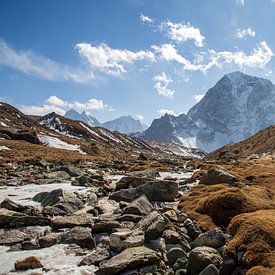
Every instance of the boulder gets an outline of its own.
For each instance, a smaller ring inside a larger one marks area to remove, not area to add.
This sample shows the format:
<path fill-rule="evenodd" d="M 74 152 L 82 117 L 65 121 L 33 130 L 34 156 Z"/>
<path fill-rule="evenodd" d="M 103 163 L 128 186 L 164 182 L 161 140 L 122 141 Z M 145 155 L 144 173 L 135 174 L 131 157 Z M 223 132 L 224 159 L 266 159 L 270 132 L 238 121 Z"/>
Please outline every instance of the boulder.
<path fill-rule="evenodd" d="M 215 248 L 208 247 L 203 246 L 201 247 L 197 247 L 192 250 L 191 251 L 189 255 L 188 272 L 188 274 L 193 275 L 197 275 L 204 269 L 209 265 L 212 264 L 218 267 L 219 267 L 222 262 L 222 258 Z"/>
<path fill-rule="evenodd" d="M 203 270 L 198 274 L 200 275 L 219 275 L 219 269 L 213 264 L 208 265 L 204 270 Z"/>
<path fill-rule="evenodd" d="M 133 187 L 131 188 L 137 187 L 144 184 L 148 181 L 152 180 L 154 178 L 143 177 L 125 176 L 126 177 L 122 177 L 116 184 L 116 191 L 120 190 L 121 189 L 127 189 L 131 187 Z"/>
<path fill-rule="evenodd" d="M 122 227 L 120 222 L 111 220 L 103 220 L 98 222 L 93 225 L 92 230 L 93 233 L 112 233 L 114 229 Z"/>
<path fill-rule="evenodd" d="M 162 233 L 166 228 L 166 224 L 165 220 L 157 211 L 153 211 L 147 216 L 141 220 L 139 222 L 135 227 L 136 229 L 141 230 L 145 232 L 145 238 L 149 240 L 153 239 L 157 239 Z"/>
<path fill-rule="evenodd" d="M 126 214 L 145 215 L 149 214 L 153 209 L 153 207 L 151 203 L 150 203 L 145 195 L 144 195 L 140 197 L 127 205 L 123 210 L 124 213 Z"/>
<path fill-rule="evenodd" d="M 222 231 L 216 228 L 201 234 L 191 243 L 192 247 L 205 246 L 216 248 L 216 249 L 226 244 L 226 239 Z"/>
<path fill-rule="evenodd" d="M 32 240 L 23 241 L 25 242 L 21 243 L 21 246 L 22 250 L 32 250 L 39 249 L 40 247 L 38 242 L 37 239 L 30 239 Z"/>
<path fill-rule="evenodd" d="M 70 179 L 70 175 L 67 172 L 63 171 L 55 171 L 51 172 L 44 174 L 45 179 L 51 179 L 55 181 L 56 182 L 61 182 L 65 180 L 69 180 Z"/>
<path fill-rule="evenodd" d="M 51 221 L 51 225 L 54 230 L 64 228 L 72 228 L 77 226 L 88 227 L 92 227 L 93 223 L 92 215 L 83 213 L 83 214 L 67 216 L 60 216 L 54 217 Z"/>
<path fill-rule="evenodd" d="M 83 173 L 83 171 L 81 169 L 71 165 L 64 165 L 59 168 L 60 171 L 64 171 L 72 177 L 78 177 L 82 175 Z"/>
<path fill-rule="evenodd" d="M 1 202 L 0 207 L 3 208 L 13 211 L 20 212 L 24 211 L 27 207 L 19 204 L 15 202 L 8 198 L 5 199 Z"/>
<path fill-rule="evenodd" d="M 75 227 L 65 232 L 61 237 L 61 243 L 68 244 L 76 244 L 83 248 L 85 248 L 92 249 L 96 247 L 96 244 L 92 236 L 90 228 L 79 227 Z"/>
<path fill-rule="evenodd" d="M 13 245 L 24 242 L 25 241 L 30 239 L 31 238 L 30 234 L 28 234 L 24 232 L 17 230 L 7 230 L 9 231 L 4 231 L 0 232 L 0 245 Z"/>
<path fill-rule="evenodd" d="M 127 230 L 124 231 L 120 231 L 112 233 L 110 237 L 110 247 L 113 249 L 122 250 L 131 247 L 135 247 L 143 245 L 145 240 L 144 232 L 139 230 L 131 230 L 133 231 Z"/>
<path fill-rule="evenodd" d="M 41 248 L 43 248 L 50 247 L 59 243 L 61 239 L 61 237 L 63 233 L 49 233 L 44 236 L 40 237 L 38 241 Z"/>
<path fill-rule="evenodd" d="M 166 255 L 169 265 L 172 266 L 173 266 L 179 258 L 182 258 L 187 259 L 188 257 L 187 253 L 181 248 L 179 247 L 173 247 L 175 248 L 171 248 L 167 253 L 166 251 Z"/>
<path fill-rule="evenodd" d="M 36 132 L 28 129 L 23 129 L 8 127 L 0 127 L 0 134 L 8 137 L 13 140 L 24 140 L 31 143 L 36 144 L 40 144 L 40 142 Z"/>
<path fill-rule="evenodd" d="M 31 269 L 42 268 L 43 266 L 39 259 L 38 260 L 35 256 L 31 256 L 21 260 L 17 260 L 15 263 L 15 270 L 26 270 Z"/>
<path fill-rule="evenodd" d="M 161 260 L 160 256 L 153 250 L 143 246 L 137 247 L 128 248 L 124 250 L 120 253 L 108 260 L 100 263 L 99 270 L 96 271 L 95 275 L 105 275 L 120 274 L 124 271 L 130 270 L 139 267 L 146 266 L 150 265 L 159 264 Z"/>
<path fill-rule="evenodd" d="M 98 266 L 101 262 L 110 258 L 110 252 L 105 248 L 98 248 L 94 250 L 89 254 L 82 259 L 78 265 L 79 266 L 90 265 L 94 265 Z"/>
<path fill-rule="evenodd" d="M 230 172 L 223 168 L 211 168 L 204 174 L 203 174 L 199 182 L 199 184 L 203 184 L 208 185 L 223 183 L 234 184 L 238 181 L 238 178 L 230 173 Z"/>
<path fill-rule="evenodd" d="M 147 170 L 135 171 L 134 171 L 128 174 L 131 176 L 138 177 L 144 177 L 153 178 L 160 177 L 159 171 L 158 173 L 156 170 L 149 169 L 145 169 Z"/>

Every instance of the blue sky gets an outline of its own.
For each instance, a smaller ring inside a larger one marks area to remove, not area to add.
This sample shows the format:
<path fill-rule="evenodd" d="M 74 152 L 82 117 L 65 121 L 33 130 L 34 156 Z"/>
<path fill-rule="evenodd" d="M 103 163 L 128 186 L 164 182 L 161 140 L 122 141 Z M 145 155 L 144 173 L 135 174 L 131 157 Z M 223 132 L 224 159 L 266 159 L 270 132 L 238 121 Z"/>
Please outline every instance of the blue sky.
<path fill-rule="evenodd" d="M 190 1 L 174 0 L 118 0 L 114 1 L 104 0 L 46 0 L 2 0 L 0 4 L 0 99 L 16 106 L 26 113 L 39 114 L 55 111 L 61 114 L 71 108 L 81 111 L 85 110 L 91 112 L 101 121 L 128 114 L 141 119 L 148 124 L 155 118 L 167 112 L 175 114 L 185 113 L 226 73 L 238 70 L 251 74 L 267 78 L 274 82 L 275 22 L 275 0 L 194 0 Z"/>

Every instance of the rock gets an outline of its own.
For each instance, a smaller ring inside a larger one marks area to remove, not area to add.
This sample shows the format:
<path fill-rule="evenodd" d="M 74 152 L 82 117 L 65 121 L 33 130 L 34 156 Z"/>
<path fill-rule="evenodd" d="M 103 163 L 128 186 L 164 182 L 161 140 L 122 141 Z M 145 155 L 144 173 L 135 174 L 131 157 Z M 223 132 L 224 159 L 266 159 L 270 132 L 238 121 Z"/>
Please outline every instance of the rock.
<path fill-rule="evenodd" d="M 13 140 L 24 140 L 31 143 L 36 144 L 40 144 L 40 141 L 35 131 L 31 131 L 27 129 L 20 129 L 9 127 L 0 127 L 0 134 L 3 134 Z"/>
<path fill-rule="evenodd" d="M 19 243 L 21 243 L 31 238 L 30 234 L 28 234 L 24 232 L 17 230 L 7 230 L 9 231 L 4 231 L 0 232 L 0 245 L 13 245 Z"/>
<path fill-rule="evenodd" d="M 173 266 L 173 270 L 177 271 L 180 270 L 178 271 L 182 270 L 185 270 L 183 274 L 187 274 L 187 270 L 186 269 L 188 262 L 188 258 L 184 257 L 182 258 L 178 258 L 174 265 Z M 178 273 L 181 274 L 183 273 Z"/>
<path fill-rule="evenodd" d="M 138 157 L 138 160 L 141 160 L 145 161 L 149 159 L 148 156 L 147 156 L 143 153 L 141 152 Z"/>
<path fill-rule="evenodd" d="M 234 184 L 238 181 L 238 178 L 230 173 L 230 172 L 223 168 L 211 168 L 206 172 L 208 173 L 203 174 L 200 180 L 199 184 L 203 184 L 208 185 L 223 183 Z"/>
<path fill-rule="evenodd" d="M 213 264 L 211 264 L 207 266 L 204 270 L 199 273 L 199 275 L 219 275 L 219 271 L 217 267 Z"/>
<path fill-rule="evenodd" d="M 104 220 L 105 221 L 101 221 L 94 224 L 92 228 L 92 232 L 95 233 L 112 233 L 114 229 L 122 227 L 120 222 L 116 221 L 112 221 Z"/>
<path fill-rule="evenodd" d="M 180 258 L 184 258 L 187 259 L 188 257 L 186 252 L 182 249 L 178 247 L 173 247 L 175 248 L 171 248 L 166 254 L 166 256 L 168 260 L 169 265 L 172 266 L 174 265 L 176 261 Z"/>
<path fill-rule="evenodd" d="M 45 179 L 52 179 L 58 182 L 61 182 L 65 180 L 69 180 L 70 179 L 70 175 L 66 172 L 64 171 L 56 171 L 52 172 L 49 173 L 45 174 L 44 175 Z"/>
<path fill-rule="evenodd" d="M 38 260 L 35 256 L 31 256 L 21 260 L 17 260 L 15 263 L 15 269 L 18 270 L 26 270 L 31 269 L 42 268 L 43 266 L 39 259 Z"/>
<path fill-rule="evenodd" d="M 135 223 L 139 222 L 142 218 L 143 217 L 139 215 L 129 214 L 125 214 L 121 216 L 115 219 L 120 222 L 125 221 L 133 222 Z"/>
<path fill-rule="evenodd" d="M 41 192 L 35 195 L 32 199 L 36 202 L 40 202 L 42 206 L 54 205 L 59 202 L 64 195 L 64 193 L 63 189 L 59 188 L 61 189 L 57 189 L 50 192 Z"/>
<path fill-rule="evenodd" d="M 164 218 L 165 217 L 171 222 L 178 223 L 177 213 L 173 210 L 169 210 L 163 213 Z"/>
<path fill-rule="evenodd" d="M 123 189 L 120 190 L 115 192 L 110 195 L 110 199 L 117 201 L 125 201 L 130 202 L 139 197 L 143 195 L 147 195 L 146 196 L 149 200 L 150 201 L 174 201 L 178 193 L 178 184 L 177 182 L 169 181 L 164 181 L 160 180 L 158 181 L 150 181 L 145 183 L 145 184 L 135 188 Z"/>
<path fill-rule="evenodd" d="M 235 263 L 234 259 L 226 259 L 228 260 L 224 260 L 221 265 L 220 270 L 220 274 L 223 275 L 229 275 L 233 274 L 233 270 L 234 271 L 236 267 L 236 263 Z"/>
<path fill-rule="evenodd" d="M 159 264 L 161 260 L 159 255 L 153 250 L 143 246 L 139 247 L 135 247 L 126 249 L 109 260 L 101 262 L 98 271 L 94 274 L 99 275 L 103 275 L 122 274 L 122 272 L 136 268 L 140 266 L 149 265 Z"/>
<path fill-rule="evenodd" d="M 93 175 L 89 176 L 85 175 L 83 175 L 77 179 L 73 182 L 72 181 L 72 185 L 79 186 L 91 187 L 96 186 L 103 186 L 106 182 L 104 180 L 102 175 Z"/>
<path fill-rule="evenodd" d="M 89 228 L 79 227 L 75 227 L 66 232 L 61 236 L 61 243 L 68 244 L 76 244 L 83 248 L 85 248 L 92 249 L 96 247 L 96 245 L 91 233 L 91 229 Z"/>
<path fill-rule="evenodd" d="M 36 239 L 32 239 L 30 240 L 24 241 L 21 245 L 22 250 L 32 250 L 40 248 L 38 241 Z"/>
<path fill-rule="evenodd" d="M 104 248 L 97 248 L 97 249 L 92 251 L 92 253 L 86 256 L 82 259 L 78 265 L 79 266 L 90 265 L 94 265 L 98 266 L 100 263 L 101 262 L 110 258 L 110 254 L 108 250 Z"/>
<path fill-rule="evenodd" d="M 175 231 L 168 229 L 163 232 L 162 236 L 165 240 L 167 244 L 175 244 L 179 243 L 181 239 L 180 234 Z"/>
<path fill-rule="evenodd" d="M 74 166 L 70 165 L 63 165 L 65 166 L 61 166 L 59 169 L 60 171 L 64 171 L 72 177 L 78 177 L 82 175 L 83 174 L 82 170 Z"/>
<path fill-rule="evenodd" d="M 3 208 L 13 211 L 20 212 L 24 211 L 26 208 L 25 206 L 18 204 L 12 201 L 11 199 L 7 198 L 5 199 L 1 202 L 0 207 Z"/>
<path fill-rule="evenodd" d="M 64 228 L 72 228 L 77 226 L 88 227 L 92 227 L 93 223 L 92 215 L 83 213 L 83 214 L 67 216 L 60 216 L 54 217 L 51 221 L 51 225 L 54 230 Z"/>
<path fill-rule="evenodd" d="M 143 185 L 139 187 L 138 188 L 141 193 L 146 195 L 149 200 L 152 201 L 174 201 L 178 193 L 178 183 L 173 181 L 167 181 L 159 180 L 157 181 L 153 181 L 147 182 Z"/>
<path fill-rule="evenodd" d="M 44 236 L 40 237 L 38 241 L 41 248 L 45 248 L 50 247 L 59 243 L 61 239 L 61 235 L 62 237 L 63 233 L 49 233 L 51 234 L 47 234 Z"/>
<path fill-rule="evenodd" d="M 120 231 L 112 233 L 110 237 L 110 247 L 114 249 L 122 250 L 131 247 L 135 247 L 143 245 L 145 240 L 144 232 L 139 230 L 135 230 L 131 231 L 127 230 L 129 231 Z"/>
<path fill-rule="evenodd" d="M 197 275 L 210 264 L 214 264 L 215 266 L 219 267 L 222 262 L 222 259 L 218 252 L 213 248 L 209 247 L 201 246 L 203 247 L 197 247 L 192 250 L 191 251 L 189 255 L 188 272 L 188 274 L 193 275 Z"/>
<path fill-rule="evenodd" d="M 165 220 L 157 211 L 153 211 L 147 216 L 141 220 L 139 222 L 136 226 L 135 228 L 141 230 L 143 230 L 145 233 L 145 238 L 149 240 L 153 239 L 157 239 L 162 233 L 165 229 L 166 228 L 166 224 Z"/>
<path fill-rule="evenodd" d="M 188 235 L 193 241 L 196 238 L 202 233 L 197 224 L 190 219 L 188 217 L 183 224 L 183 226 L 187 229 L 188 233 Z"/>
<path fill-rule="evenodd" d="M 187 270 L 185 269 L 180 269 L 176 271 L 175 274 L 176 275 L 186 275 L 187 274 Z"/>
<path fill-rule="evenodd" d="M 150 203 L 145 195 L 144 195 L 140 197 L 127 205 L 123 210 L 124 213 L 126 214 L 145 215 L 149 214 L 153 209 L 153 207 L 151 203 Z"/>
<path fill-rule="evenodd" d="M 136 171 L 129 173 L 130 176 L 139 177 L 144 177 L 153 178 L 160 177 L 160 176 L 159 172 L 156 171 L 151 169 L 147 169 L 147 170 Z"/>
<path fill-rule="evenodd" d="M 226 244 L 226 239 L 222 231 L 216 228 L 201 234 L 191 243 L 192 247 L 205 246 L 216 248 L 216 249 Z"/>
<path fill-rule="evenodd" d="M 116 188 L 115 190 L 117 191 L 121 189 L 127 189 L 131 187 L 136 187 L 140 186 L 144 184 L 148 181 L 152 180 L 153 178 L 144 177 L 140 177 L 126 176 L 127 177 L 122 177 L 116 184 Z"/>

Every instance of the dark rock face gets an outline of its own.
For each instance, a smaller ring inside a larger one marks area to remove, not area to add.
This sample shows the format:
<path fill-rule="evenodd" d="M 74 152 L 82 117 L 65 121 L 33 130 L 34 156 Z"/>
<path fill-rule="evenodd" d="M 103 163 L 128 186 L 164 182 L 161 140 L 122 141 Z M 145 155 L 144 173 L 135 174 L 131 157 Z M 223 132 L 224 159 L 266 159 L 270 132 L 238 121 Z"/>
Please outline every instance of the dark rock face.
<path fill-rule="evenodd" d="M 36 144 L 40 144 L 40 142 L 36 132 L 35 131 L 31 131 L 27 129 L 21 129 L 6 127 L 0 127 L 0 134 L 2 134 L 8 136 L 10 139 L 15 140 L 24 140 L 28 142 Z"/>
<path fill-rule="evenodd" d="M 51 225 L 53 229 L 58 230 L 56 229 L 67 228 L 72 228 L 77 226 L 88 227 L 92 227 L 93 223 L 92 215 L 88 214 L 80 214 L 78 215 L 64 216 L 60 216 L 54 217 L 51 221 Z"/>
<path fill-rule="evenodd" d="M 8 230 L 10 231 L 5 231 L 0 233 L 0 245 L 13 245 L 19 243 L 20 243 L 27 240 L 31 238 L 32 237 L 28 234 L 24 232 L 17 230 Z"/>
<path fill-rule="evenodd" d="M 103 249 L 98 248 L 100 249 L 93 250 L 92 253 L 84 257 L 78 265 L 78 266 L 89 265 L 94 265 L 98 266 L 101 262 L 110 258 L 110 254 L 108 250 L 109 249 L 101 248 Z"/>
<path fill-rule="evenodd" d="M 212 168 L 208 170 L 207 173 L 203 174 L 201 178 L 199 183 L 202 184 L 209 185 L 223 183 L 234 184 L 238 181 L 237 177 L 233 175 L 228 171 L 224 169 L 220 168 Z"/>
<path fill-rule="evenodd" d="M 150 203 L 145 195 L 144 195 L 140 197 L 127 205 L 123 210 L 124 213 L 126 214 L 145 215 L 150 213 L 153 209 L 153 207 L 151 203 Z"/>

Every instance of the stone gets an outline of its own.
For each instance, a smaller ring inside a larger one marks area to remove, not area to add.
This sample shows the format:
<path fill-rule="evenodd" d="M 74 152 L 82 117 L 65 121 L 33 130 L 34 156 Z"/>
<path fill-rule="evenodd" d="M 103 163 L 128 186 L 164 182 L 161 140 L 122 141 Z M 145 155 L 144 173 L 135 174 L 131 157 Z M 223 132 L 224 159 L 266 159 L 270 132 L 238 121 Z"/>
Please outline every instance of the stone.
<path fill-rule="evenodd" d="M 31 143 L 36 144 L 40 144 L 40 140 L 39 139 L 36 132 L 32 130 L 24 129 L 20 129 L 12 127 L 0 127 L 0 134 L 8 137 L 13 140 L 24 140 Z"/>
<path fill-rule="evenodd" d="M 125 271 L 140 267 L 140 266 L 149 265 L 159 264 L 161 260 L 160 256 L 153 250 L 146 247 L 142 246 L 140 247 L 136 247 L 128 248 L 124 250 L 110 259 L 106 261 L 101 262 L 99 266 L 99 270 L 94 273 L 97 275 L 103 275 L 110 274 L 108 275 L 117 274 L 122 274 L 123 271 Z"/>
<path fill-rule="evenodd" d="M 143 230 L 145 233 L 145 238 L 149 240 L 153 239 L 157 239 L 162 233 L 166 228 L 166 224 L 165 220 L 157 211 L 153 211 L 147 216 L 141 220 L 139 222 L 135 227 L 136 229 Z"/>
<path fill-rule="evenodd" d="M 83 248 L 85 248 L 92 249 L 96 247 L 96 244 L 91 233 L 91 229 L 89 228 L 79 227 L 75 227 L 65 232 L 61 237 L 61 238 L 60 242 L 66 244 L 74 244 L 78 245 Z"/>
<path fill-rule="evenodd" d="M 108 250 L 105 248 L 98 248 L 94 250 L 89 254 L 82 259 L 78 265 L 79 266 L 90 265 L 94 265 L 98 266 L 100 263 L 101 262 L 110 258 L 110 254 Z"/>
<path fill-rule="evenodd" d="M 180 270 L 186 270 L 186 268 L 188 264 L 188 258 L 184 257 L 182 258 L 178 258 L 173 266 L 173 270 L 175 271 Z M 184 274 L 187 274 L 187 270 L 186 273 Z"/>
<path fill-rule="evenodd" d="M 95 233 L 112 233 L 114 229 L 120 228 L 122 227 L 120 222 L 111 220 L 103 220 L 105 221 L 101 221 L 94 224 L 92 228 L 92 232 Z"/>
<path fill-rule="evenodd" d="M 197 275 L 210 264 L 214 264 L 215 266 L 219 267 L 222 262 L 222 259 L 219 253 L 218 253 L 216 249 L 209 247 L 201 246 L 203 247 L 197 247 L 192 250 L 191 251 L 189 255 L 189 261 L 187 271 L 188 269 L 188 274 L 193 275 Z"/>
<path fill-rule="evenodd" d="M 126 214 L 145 215 L 149 214 L 151 211 L 152 213 L 153 207 L 151 203 L 150 203 L 145 195 L 143 195 L 127 205 L 123 210 L 124 213 Z"/>
<path fill-rule="evenodd" d="M 40 248 L 38 241 L 36 239 L 32 239 L 30 240 L 24 241 L 21 245 L 22 250 L 32 250 Z"/>
<path fill-rule="evenodd" d="M 216 249 L 226 244 L 226 239 L 222 231 L 216 228 L 207 232 L 200 234 L 191 244 L 192 247 L 205 246 L 216 248 Z"/>
<path fill-rule="evenodd" d="M 125 231 L 120 231 L 112 233 L 110 237 L 110 247 L 113 249 L 122 250 L 131 247 L 135 247 L 140 246 L 144 244 L 145 240 L 144 232 L 139 230 L 134 230 L 132 231 L 129 230 Z"/>
<path fill-rule="evenodd" d="M 199 182 L 199 184 L 203 184 L 207 185 L 218 184 L 222 183 L 235 184 L 238 180 L 238 178 L 230 173 L 230 172 L 223 168 L 217 168 L 213 167 L 215 168 L 211 168 L 204 174 L 203 174 Z"/>
<path fill-rule="evenodd" d="M 59 243 L 63 234 L 64 233 L 50 233 L 45 235 L 41 237 L 40 237 L 38 241 L 41 248 L 45 248 L 53 246 Z"/>
<path fill-rule="evenodd" d="M 208 265 L 204 270 L 203 270 L 198 274 L 200 275 L 219 275 L 219 271 L 217 267 L 213 264 Z"/>
<path fill-rule="evenodd" d="M 115 219 L 120 222 L 125 221 L 133 222 L 136 223 L 140 221 L 143 217 L 139 215 L 129 214 L 125 214 L 121 216 Z"/>
<path fill-rule="evenodd" d="M 3 208 L 13 211 L 20 212 L 24 211 L 26 208 L 25 206 L 18 204 L 12 201 L 11 199 L 7 198 L 5 199 L 1 202 L 0 207 Z"/>
<path fill-rule="evenodd" d="M 114 192 L 110 195 L 110 199 L 117 201 L 122 201 L 131 202 L 137 198 L 145 194 L 149 201 L 174 201 L 178 193 L 178 184 L 177 182 L 169 181 L 157 180 L 159 181 L 151 181 L 147 182 L 143 185 L 139 186 L 135 188 L 123 189 Z"/>
<path fill-rule="evenodd" d="M 26 270 L 31 269 L 42 268 L 43 266 L 39 259 L 38 260 L 35 256 L 31 256 L 21 260 L 17 260 L 15 263 L 15 270 Z"/>
<path fill-rule="evenodd" d="M 156 170 L 149 169 L 145 169 L 147 170 L 135 171 L 134 171 L 128 174 L 131 176 L 140 177 L 146 177 L 153 178 L 160 177 L 159 171 L 158 173 Z"/>
<path fill-rule="evenodd" d="M 234 259 L 227 259 L 223 261 L 220 268 L 220 274 L 223 275 L 229 275 L 233 274 L 233 270 L 234 271 L 236 267 L 236 263 Z"/>
<path fill-rule="evenodd" d="M 57 189 L 50 192 L 41 192 L 35 195 L 32 199 L 36 202 L 40 202 L 42 206 L 54 205 L 55 204 L 59 202 L 64 195 L 64 193 L 63 189 L 59 188 L 61 189 Z"/>
<path fill-rule="evenodd" d="M 165 240 L 167 244 L 175 244 L 179 243 L 181 239 L 180 234 L 175 231 L 168 229 L 163 232 L 162 236 Z"/>
<path fill-rule="evenodd" d="M 127 189 L 131 187 L 136 187 L 140 186 L 144 184 L 148 181 L 152 180 L 154 178 L 143 177 L 125 176 L 127 177 L 122 177 L 116 184 L 116 188 L 115 190 L 117 191 L 121 189 Z"/>
<path fill-rule="evenodd" d="M 178 223 L 177 212 L 176 214 L 175 210 L 169 210 L 163 213 L 164 218 L 165 217 L 171 222 Z"/>
<path fill-rule="evenodd" d="M 45 179 L 52 179 L 57 182 L 61 182 L 65 180 L 69 180 L 70 179 L 70 175 L 67 172 L 63 171 L 55 171 L 53 172 L 52 172 L 44 174 Z"/>
<path fill-rule="evenodd" d="M 72 228 L 78 226 L 88 227 L 92 227 L 93 223 L 93 220 L 92 215 L 83 213 L 83 214 L 74 215 L 68 216 L 60 216 L 54 217 L 51 221 L 51 227 L 55 230 L 63 228 Z"/>
<path fill-rule="evenodd" d="M 188 233 L 188 235 L 193 241 L 196 238 L 202 233 L 197 224 L 197 223 L 194 222 L 190 219 L 188 218 L 184 221 L 183 226 L 187 229 Z"/>
<path fill-rule="evenodd" d="M 187 274 L 187 270 L 185 269 L 180 269 L 176 271 L 175 274 L 176 275 L 186 275 Z"/>
<path fill-rule="evenodd" d="M 6 230 L 8 231 L 4 231 L 0 232 L 0 245 L 12 245 L 24 242 L 25 241 L 30 239 L 31 238 L 30 234 L 17 230 Z"/>
<path fill-rule="evenodd" d="M 65 166 L 61 166 L 59 169 L 60 171 L 64 171 L 72 177 L 78 177 L 82 175 L 83 173 L 81 169 L 71 165 L 63 165 Z"/>
<path fill-rule="evenodd" d="M 169 265 L 172 266 L 174 265 L 176 261 L 180 258 L 184 258 L 187 259 L 188 257 L 186 252 L 182 249 L 178 247 L 173 247 L 175 248 L 171 248 L 166 254 L 166 256 L 168 260 Z"/>

